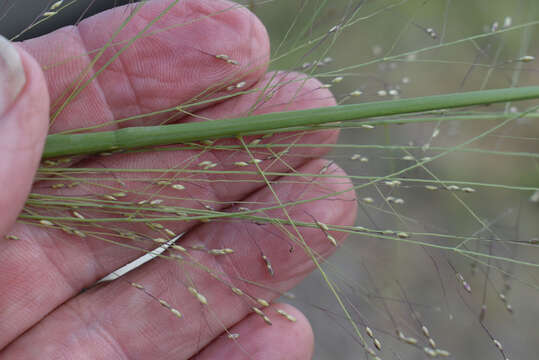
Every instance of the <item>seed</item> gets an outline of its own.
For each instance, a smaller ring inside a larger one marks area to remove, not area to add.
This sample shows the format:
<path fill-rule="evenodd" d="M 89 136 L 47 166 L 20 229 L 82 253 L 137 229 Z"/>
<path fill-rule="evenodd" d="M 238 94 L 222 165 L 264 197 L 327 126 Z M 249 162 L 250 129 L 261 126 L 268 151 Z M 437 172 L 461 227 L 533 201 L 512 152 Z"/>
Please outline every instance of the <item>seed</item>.
<path fill-rule="evenodd" d="M 50 10 L 54 10 L 58 8 L 62 5 L 63 1 L 64 0 L 60 0 L 58 1 L 57 1 L 50 6 Z"/>
<path fill-rule="evenodd" d="M 463 192 L 469 193 L 472 193 L 476 191 L 476 190 L 470 187 L 465 187 L 461 189 Z"/>
<path fill-rule="evenodd" d="M 269 307 L 269 303 L 266 300 L 259 298 L 258 297 L 257 302 L 264 307 Z"/>
<path fill-rule="evenodd" d="M 527 55 L 525 56 L 524 56 L 518 59 L 518 61 L 526 63 L 531 62 L 535 60 L 535 57 L 533 56 Z"/>
<path fill-rule="evenodd" d="M 424 337 L 430 338 L 430 333 L 427 327 L 423 325 L 421 329 L 423 333 L 426 336 Z"/>
<path fill-rule="evenodd" d="M 437 349 L 435 350 L 437 355 L 444 357 L 449 357 L 451 355 L 449 351 L 440 349 Z"/>
<path fill-rule="evenodd" d="M 240 82 L 236 84 L 236 88 L 238 88 L 238 89 L 243 87 L 247 84 L 245 83 L 247 82 L 244 81 Z"/>
<path fill-rule="evenodd" d="M 234 287 L 231 288 L 231 289 L 236 295 L 240 296 L 244 295 L 243 291 L 241 289 Z"/>
<path fill-rule="evenodd" d="M 409 238 L 409 234 L 405 232 L 398 232 L 397 235 L 397 237 L 402 238 L 402 239 Z"/>
<path fill-rule="evenodd" d="M 144 289 L 143 285 L 133 282 L 132 281 L 131 285 L 136 288 L 140 289 Z"/>
<path fill-rule="evenodd" d="M 361 127 L 367 129 L 374 129 L 374 126 L 369 124 L 362 124 Z"/>
<path fill-rule="evenodd" d="M 46 17 L 50 17 L 55 15 L 59 12 L 53 11 L 46 11 L 48 12 L 44 12 L 43 16 Z"/>
<path fill-rule="evenodd" d="M 212 249 L 208 251 L 209 254 L 214 255 L 225 255 L 229 254 L 234 253 L 234 250 L 229 248 L 224 248 L 226 249 Z"/>
<path fill-rule="evenodd" d="M 330 230 L 329 229 L 326 224 L 322 223 L 323 222 L 316 221 L 316 223 L 322 230 L 326 231 Z"/>
<path fill-rule="evenodd" d="M 210 161 L 203 161 L 199 163 L 198 166 L 200 167 L 204 167 L 209 165 L 213 163 Z"/>
<path fill-rule="evenodd" d="M 104 198 L 108 200 L 115 201 L 117 200 L 114 196 L 106 194 L 102 196 L 104 197 Z"/>
<path fill-rule="evenodd" d="M 159 243 L 165 243 L 168 241 L 165 239 L 161 238 L 160 238 L 153 239 L 154 242 Z"/>
<path fill-rule="evenodd" d="M 327 238 L 332 244 L 333 245 L 336 247 L 338 246 L 338 244 L 336 240 L 332 235 L 328 234 L 327 233 Z"/>
<path fill-rule="evenodd" d="M 20 240 L 18 239 L 20 238 L 15 235 L 6 235 L 5 238 L 7 240 Z"/>
<path fill-rule="evenodd" d="M 437 356 L 437 352 L 435 350 L 428 347 L 424 347 L 424 351 L 428 356 L 433 357 L 433 358 Z"/>
<path fill-rule="evenodd" d="M 265 315 L 262 317 L 265 322 L 269 325 L 272 325 L 272 323 L 268 316 Z"/>
<path fill-rule="evenodd" d="M 335 32 L 336 31 L 340 29 L 340 25 L 336 25 L 332 27 L 331 27 L 328 32 L 329 33 Z"/>
<path fill-rule="evenodd" d="M 186 187 L 180 184 L 175 184 L 171 186 L 173 189 L 178 190 L 184 190 L 185 188 Z"/>
<path fill-rule="evenodd" d="M 191 287 L 188 287 L 189 292 L 195 296 L 199 302 L 203 304 L 203 305 L 207 305 L 208 303 L 206 297 L 198 292 L 195 288 Z"/>
<path fill-rule="evenodd" d="M 372 338 L 374 337 L 372 330 L 371 331 L 370 327 L 366 327 L 366 329 L 365 329 L 368 336 Z"/>
<path fill-rule="evenodd" d="M 73 233 L 78 236 L 84 238 L 86 237 L 86 234 L 79 230 L 75 230 Z"/>
<path fill-rule="evenodd" d="M 177 309 L 171 308 L 170 310 L 173 314 L 179 318 L 183 317 L 182 316 L 182 315 Z"/>
<path fill-rule="evenodd" d="M 164 231 L 166 234 L 173 238 L 174 237 L 177 235 L 171 230 L 167 228 L 165 228 Z"/>
<path fill-rule="evenodd" d="M 165 300 L 159 299 L 159 303 L 163 306 L 167 308 L 170 308 L 170 305 Z"/>
<path fill-rule="evenodd" d="M 384 184 L 391 187 L 395 187 L 401 185 L 402 183 L 401 181 L 397 180 L 391 181 L 391 180 L 389 181 L 385 181 Z"/>
<path fill-rule="evenodd" d="M 179 245 L 173 244 L 175 245 L 170 246 L 174 249 L 179 251 L 186 252 L 187 250 L 183 247 Z"/>
<path fill-rule="evenodd" d="M 424 187 L 428 190 L 435 191 L 433 190 L 438 190 L 438 187 L 433 185 L 427 185 Z"/>
<path fill-rule="evenodd" d="M 246 162 L 242 161 L 237 161 L 239 162 L 235 162 L 234 165 L 244 167 L 250 165 Z"/>
<path fill-rule="evenodd" d="M 353 160 L 357 160 L 361 158 L 361 155 L 359 154 L 356 154 L 352 155 L 350 159 Z"/>
<path fill-rule="evenodd" d="M 410 337 L 404 337 L 406 338 L 401 339 L 405 342 L 412 345 L 416 345 L 418 341 L 416 338 Z"/>
<path fill-rule="evenodd" d="M 257 314 L 261 316 L 265 316 L 265 315 L 261 310 L 256 307 L 252 307 L 252 310 Z"/>
<path fill-rule="evenodd" d="M 292 322 L 296 322 L 298 320 L 295 317 L 287 313 L 283 310 L 279 309 L 277 309 L 277 313 L 283 316 L 288 320 Z"/>
<path fill-rule="evenodd" d="M 428 341 L 430 345 L 433 349 L 436 349 L 436 342 L 431 338 L 430 337 Z"/>
<path fill-rule="evenodd" d="M 74 216 L 80 219 L 85 219 L 85 217 L 81 214 L 76 211 L 74 211 L 72 212 Z"/>
<path fill-rule="evenodd" d="M 343 78 L 344 77 L 338 76 L 340 77 L 335 77 L 332 81 L 332 83 L 338 83 L 342 82 Z"/>
<path fill-rule="evenodd" d="M 238 339 L 240 335 L 236 333 L 230 333 L 229 335 L 228 333 L 228 338 L 234 340 Z"/>
<path fill-rule="evenodd" d="M 503 351 L 503 349 L 502 345 L 499 340 L 494 339 L 493 341 L 496 347 L 501 351 Z"/>
<path fill-rule="evenodd" d="M 425 29 L 425 32 L 433 39 L 437 39 L 437 34 L 434 29 L 430 28 L 426 28 L 428 29 Z"/>
<path fill-rule="evenodd" d="M 366 347 L 365 349 L 368 354 L 374 357 L 375 355 L 376 357 L 376 352 L 371 348 L 370 347 Z"/>
<path fill-rule="evenodd" d="M 414 161 L 415 159 L 414 157 L 410 155 L 407 155 L 403 157 L 402 160 L 410 161 Z"/>
<path fill-rule="evenodd" d="M 446 190 L 451 191 L 459 190 L 459 187 L 455 185 L 450 185 L 446 187 Z"/>
<path fill-rule="evenodd" d="M 375 346 L 378 350 L 381 350 L 381 344 L 379 340 L 375 338 L 373 341 Z"/>
<path fill-rule="evenodd" d="M 150 205 L 159 205 L 163 203 L 163 200 L 159 199 L 155 199 L 155 200 L 150 201 Z"/>
<path fill-rule="evenodd" d="M 366 197 L 362 199 L 364 200 L 363 201 L 367 203 L 372 203 L 375 201 L 370 197 Z"/>
<path fill-rule="evenodd" d="M 49 166 L 54 166 L 58 165 L 58 163 L 54 161 L 50 160 L 47 160 L 43 162 L 44 165 Z"/>
<path fill-rule="evenodd" d="M 363 92 L 359 90 L 355 90 L 351 92 L 350 95 L 353 96 L 360 96 L 364 93 Z"/>
<path fill-rule="evenodd" d="M 40 220 L 40 222 L 42 225 L 49 226 L 54 226 L 54 225 L 51 221 L 47 220 Z"/>
<path fill-rule="evenodd" d="M 124 192 L 118 192 L 111 194 L 116 197 L 124 197 L 128 195 Z"/>
<path fill-rule="evenodd" d="M 274 271 L 272 267 L 271 263 L 269 259 L 266 255 L 262 255 L 262 259 L 263 259 L 266 265 L 266 267 L 271 276 L 275 275 L 274 274 Z"/>

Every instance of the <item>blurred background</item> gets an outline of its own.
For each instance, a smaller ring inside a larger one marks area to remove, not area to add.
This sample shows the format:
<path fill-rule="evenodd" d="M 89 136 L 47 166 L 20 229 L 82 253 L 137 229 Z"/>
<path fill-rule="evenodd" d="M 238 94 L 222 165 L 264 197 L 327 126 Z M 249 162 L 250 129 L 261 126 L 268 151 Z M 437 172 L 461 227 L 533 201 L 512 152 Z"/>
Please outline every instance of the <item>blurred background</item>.
<path fill-rule="evenodd" d="M 429 344 L 420 327 L 426 325 L 438 347 L 450 351 L 453 359 L 502 359 L 493 339 L 499 340 L 510 359 L 534 359 L 539 352 L 537 325 L 539 318 L 539 275 L 538 270 L 539 204 L 530 200 L 539 183 L 539 128 L 537 111 L 533 111 L 467 146 L 468 151 L 453 151 L 427 165 L 427 169 L 417 168 L 400 175 L 401 185 L 378 183 L 357 190 L 361 210 L 356 224 L 370 229 L 373 236 L 355 233 L 330 261 L 330 272 L 356 321 L 371 328 L 382 343 L 381 359 L 420 359 L 429 357 L 423 348 Z M 255 0 L 239 2 L 254 11 L 267 26 L 273 49 L 271 68 L 301 71 L 317 77 L 331 88 L 338 101 L 343 104 L 485 89 L 539 84 L 538 47 L 539 4 L 534 0 L 493 1 L 483 0 L 373 0 L 359 1 Z M 476 107 L 471 109 L 423 114 L 421 118 L 434 117 L 434 121 L 402 125 L 383 125 L 370 129 L 358 125 L 343 129 L 339 147 L 329 157 L 348 171 L 357 185 L 368 182 L 363 177 L 383 177 L 410 166 L 415 160 L 433 156 L 482 134 L 509 116 L 515 117 L 539 103 L 531 102 Z M 316 336 L 315 359 L 348 359 L 367 358 L 336 301 L 319 275 L 313 274 L 293 291 L 296 300 L 285 299 L 302 309 L 311 320 Z M 111 7 L 132 1 L 75 1 L 58 15 L 40 23 L 53 1 L 3 1 L 0 7 L 0 33 L 7 37 L 22 40 L 43 34 Z M 464 240 L 468 250 L 488 254 L 494 257 L 476 257 L 455 251 L 455 247 Z M 418 345 L 407 344 L 396 336 L 396 328 L 418 339 Z M 388 230 L 408 233 L 409 239 L 378 236 Z M 458 190 L 444 189 L 436 179 L 441 179 L 445 185 L 458 186 Z M 473 291 L 467 292 L 457 274 L 464 278 Z M 437 186 L 439 190 L 427 190 L 426 185 Z"/>

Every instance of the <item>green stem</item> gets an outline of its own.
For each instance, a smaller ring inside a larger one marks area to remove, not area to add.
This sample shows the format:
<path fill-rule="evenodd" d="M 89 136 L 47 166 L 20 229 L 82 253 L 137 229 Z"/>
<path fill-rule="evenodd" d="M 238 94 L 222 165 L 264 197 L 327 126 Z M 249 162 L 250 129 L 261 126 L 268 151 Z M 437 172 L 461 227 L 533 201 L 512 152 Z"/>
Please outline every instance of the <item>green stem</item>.
<path fill-rule="evenodd" d="M 405 99 L 336 106 L 323 108 L 267 114 L 238 118 L 159 126 L 126 128 L 114 131 L 66 135 L 54 134 L 47 137 L 43 158 L 49 158 L 97 153 L 121 149 L 125 150 L 143 147 L 165 145 L 244 135 L 271 130 L 281 130 L 299 126 L 314 125 L 367 118 L 479 105 L 539 98 L 539 86 L 488 90 Z"/>

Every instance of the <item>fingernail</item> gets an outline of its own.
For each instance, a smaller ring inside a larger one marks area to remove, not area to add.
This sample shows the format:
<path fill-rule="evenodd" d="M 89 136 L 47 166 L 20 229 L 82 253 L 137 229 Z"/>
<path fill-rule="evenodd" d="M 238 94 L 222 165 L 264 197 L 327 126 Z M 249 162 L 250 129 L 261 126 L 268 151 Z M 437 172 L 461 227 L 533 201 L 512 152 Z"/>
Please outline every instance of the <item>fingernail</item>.
<path fill-rule="evenodd" d="M 0 114 L 2 114 L 11 106 L 22 90 L 26 82 L 26 76 L 19 53 L 9 40 L 0 35 Z"/>

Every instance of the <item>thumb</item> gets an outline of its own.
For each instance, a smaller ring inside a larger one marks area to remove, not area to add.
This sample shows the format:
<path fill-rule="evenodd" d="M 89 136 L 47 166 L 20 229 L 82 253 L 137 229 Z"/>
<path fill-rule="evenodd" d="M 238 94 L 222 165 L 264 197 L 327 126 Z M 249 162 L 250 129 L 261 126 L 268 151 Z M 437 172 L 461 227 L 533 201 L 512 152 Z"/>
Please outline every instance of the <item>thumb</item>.
<path fill-rule="evenodd" d="M 34 175 L 40 160 L 48 127 L 49 103 L 49 96 L 44 76 L 38 63 L 26 52 L 0 35 L 0 237 L 6 234 L 16 219 L 24 204 L 32 185 Z"/>

